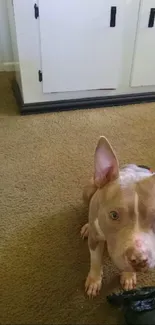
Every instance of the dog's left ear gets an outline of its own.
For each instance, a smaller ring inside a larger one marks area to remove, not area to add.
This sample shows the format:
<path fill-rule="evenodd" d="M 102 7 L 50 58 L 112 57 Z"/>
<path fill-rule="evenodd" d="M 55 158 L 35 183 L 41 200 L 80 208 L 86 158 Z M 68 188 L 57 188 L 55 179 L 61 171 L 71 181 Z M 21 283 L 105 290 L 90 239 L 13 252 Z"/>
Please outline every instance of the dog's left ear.
<path fill-rule="evenodd" d="M 119 174 L 119 164 L 116 156 L 110 144 L 106 138 L 102 136 L 99 140 L 96 148 L 95 155 L 95 166 L 94 181 L 96 186 L 101 188 L 102 187 L 107 183 L 114 180 L 118 178 Z"/>

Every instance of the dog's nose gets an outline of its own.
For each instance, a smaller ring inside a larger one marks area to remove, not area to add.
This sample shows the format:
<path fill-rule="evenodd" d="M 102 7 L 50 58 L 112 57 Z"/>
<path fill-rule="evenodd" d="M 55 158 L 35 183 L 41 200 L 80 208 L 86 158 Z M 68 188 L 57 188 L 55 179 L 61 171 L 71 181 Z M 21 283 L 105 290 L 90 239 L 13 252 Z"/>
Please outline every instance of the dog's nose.
<path fill-rule="evenodd" d="M 148 262 L 148 258 L 147 254 L 146 254 L 142 252 L 137 252 L 133 249 L 129 249 L 131 250 L 128 250 L 127 255 L 128 260 L 130 264 L 131 264 L 133 268 L 138 269 L 142 269 L 146 267 L 147 267 Z"/>

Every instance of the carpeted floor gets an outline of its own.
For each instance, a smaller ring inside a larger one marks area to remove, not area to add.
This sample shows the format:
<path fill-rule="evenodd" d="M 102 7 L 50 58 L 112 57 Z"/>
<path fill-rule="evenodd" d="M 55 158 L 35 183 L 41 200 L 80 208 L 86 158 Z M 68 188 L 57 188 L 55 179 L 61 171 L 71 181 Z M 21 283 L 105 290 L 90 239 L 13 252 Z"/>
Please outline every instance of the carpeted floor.
<path fill-rule="evenodd" d="M 1 293 L 0 304 L 0 324 L 7 324 L 117 324 L 121 323 L 121 313 L 109 306 L 106 302 L 106 295 L 113 290 L 119 288 L 117 271 L 105 254 L 104 279 L 103 288 L 99 297 L 91 301 L 84 295 L 84 282 L 89 266 L 89 256 L 86 242 L 82 242 L 79 235 L 80 228 L 87 218 L 87 212 L 81 199 L 83 185 L 92 172 L 94 149 L 99 135 L 105 135 L 110 139 L 118 154 L 121 164 L 131 162 L 147 164 L 155 169 L 155 103 L 103 109 L 85 110 L 51 114 L 21 117 L 17 115 L 18 110 L 11 90 L 9 73 L 0 73 L 0 80 L 0 289 Z M 139 285 L 150 285 L 155 284 L 155 271 L 153 274 L 139 275 Z"/>

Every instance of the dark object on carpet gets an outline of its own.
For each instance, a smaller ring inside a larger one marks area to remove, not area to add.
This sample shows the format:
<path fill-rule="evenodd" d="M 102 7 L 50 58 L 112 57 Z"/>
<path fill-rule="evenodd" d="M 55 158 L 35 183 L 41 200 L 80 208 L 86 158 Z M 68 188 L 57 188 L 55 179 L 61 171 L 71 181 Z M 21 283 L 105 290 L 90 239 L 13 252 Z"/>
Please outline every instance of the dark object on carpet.
<path fill-rule="evenodd" d="M 142 288 L 135 290 L 125 291 L 107 296 L 107 299 L 110 304 L 120 307 L 123 307 L 124 317 L 125 315 L 125 320 L 127 325 L 154 325 L 155 323 L 155 287 L 142 287 Z"/>

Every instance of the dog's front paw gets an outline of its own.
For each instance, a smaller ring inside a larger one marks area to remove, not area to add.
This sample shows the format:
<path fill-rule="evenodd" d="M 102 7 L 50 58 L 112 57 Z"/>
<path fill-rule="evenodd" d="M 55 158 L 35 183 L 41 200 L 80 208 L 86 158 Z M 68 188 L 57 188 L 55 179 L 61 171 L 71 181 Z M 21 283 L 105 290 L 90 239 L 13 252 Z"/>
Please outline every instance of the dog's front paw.
<path fill-rule="evenodd" d="M 134 289 L 136 286 L 137 281 L 136 278 L 136 273 L 134 272 L 123 272 L 121 275 L 120 282 L 124 290 L 126 290 L 126 291 Z"/>
<path fill-rule="evenodd" d="M 81 229 L 81 235 L 82 239 L 88 238 L 89 232 L 89 225 L 87 222 Z"/>
<path fill-rule="evenodd" d="M 97 296 L 101 288 L 102 284 L 102 274 L 99 276 L 93 277 L 95 276 L 93 276 L 89 273 L 86 280 L 85 285 L 85 290 L 87 294 L 89 297 L 93 297 Z"/>

